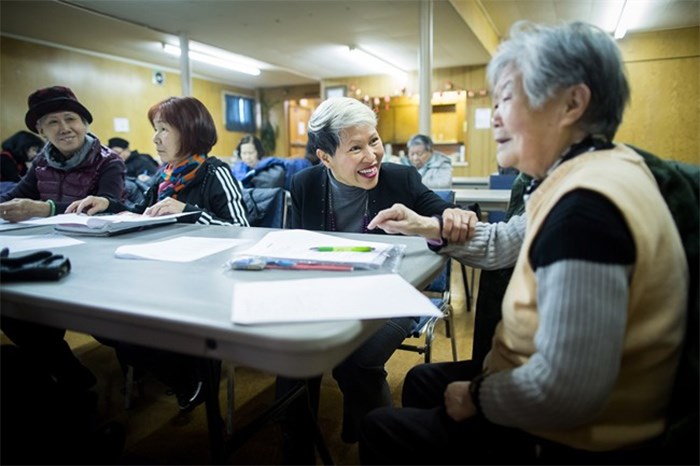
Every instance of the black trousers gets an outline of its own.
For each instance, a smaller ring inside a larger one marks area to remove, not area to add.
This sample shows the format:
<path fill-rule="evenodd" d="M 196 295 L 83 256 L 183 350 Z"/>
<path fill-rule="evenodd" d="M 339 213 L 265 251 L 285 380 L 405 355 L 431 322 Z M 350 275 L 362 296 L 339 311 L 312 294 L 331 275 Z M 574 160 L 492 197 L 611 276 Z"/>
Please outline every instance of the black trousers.
<path fill-rule="evenodd" d="M 203 377 L 201 368 L 206 358 L 140 345 L 97 336 L 93 337 L 104 345 L 112 347 L 123 370 L 126 369 L 126 365 L 131 365 L 136 369 L 148 371 L 157 379 L 176 393 L 188 393 Z M 216 372 L 220 378 L 221 366 L 221 361 L 216 361 Z"/>
<path fill-rule="evenodd" d="M 66 330 L 9 317 L 3 315 L 0 319 L 1 330 L 14 342 L 16 346 L 22 348 L 24 357 L 31 362 L 37 369 L 51 374 L 62 387 L 68 389 L 88 390 L 97 383 L 95 377 L 90 370 L 79 361 L 64 338 Z"/>
<path fill-rule="evenodd" d="M 481 365 L 471 361 L 418 365 L 407 374 L 402 393 L 403 408 L 382 408 L 369 413 L 365 418 L 360 438 L 360 457 L 362 464 L 658 464 L 658 449 L 652 441 L 648 446 L 634 450 L 611 452 L 589 452 L 574 449 L 538 438 L 517 429 L 495 425 L 479 415 L 461 422 L 454 422 L 447 414 L 444 408 L 444 392 L 447 385 L 454 381 L 470 380 L 480 372 Z"/>

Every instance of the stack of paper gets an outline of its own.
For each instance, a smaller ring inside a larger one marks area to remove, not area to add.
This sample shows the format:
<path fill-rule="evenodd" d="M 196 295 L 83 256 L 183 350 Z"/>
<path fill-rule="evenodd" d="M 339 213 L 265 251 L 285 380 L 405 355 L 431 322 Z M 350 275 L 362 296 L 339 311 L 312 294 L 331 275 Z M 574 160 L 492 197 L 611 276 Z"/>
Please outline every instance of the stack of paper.
<path fill-rule="evenodd" d="M 268 262 L 283 261 L 291 261 L 302 264 L 326 264 L 349 265 L 357 269 L 378 269 L 388 257 L 395 245 L 391 244 L 361 240 L 353 240 L 306 230 L 282 230 L 269 233 L 253 246 L 245 250 L 237 251 L 241 256 L 258 257 Z"/>

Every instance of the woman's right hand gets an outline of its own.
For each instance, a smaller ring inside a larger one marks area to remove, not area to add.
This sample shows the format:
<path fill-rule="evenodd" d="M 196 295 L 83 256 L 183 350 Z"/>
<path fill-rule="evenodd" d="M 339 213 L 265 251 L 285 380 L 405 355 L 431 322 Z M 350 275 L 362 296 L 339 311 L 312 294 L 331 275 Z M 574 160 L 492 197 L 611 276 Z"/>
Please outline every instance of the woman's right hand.
<path fill-rule="evenodd" d="M 380 211 L 368 225 L 368 229 L 380 228 L 389 234 L 418 235 L 430 240 L 446 239 L 452 244 L 463 244 L 473 236 L 478 219 L 475 213 L 471 211 L 457 208 L 444 209 L 442 216 L 442 231 L 437 218 L 421 216 L 402 204 L 394 204 L 391 208 Z"/>
<path fill-rule="evenodd" d="M 420 215 L 402 204 L 398 203 L 387 209 L 382 210 L 372 219 L 367 228 L 370 229 L 380 228 L 389 234 L 417 235 L 422 236 L 427 239 L 440 239 L 440 225 L 437 219 Z"/>
<path fill-rule="evenodd" d="M 105 211 L 109 206 L 109 200 L 103 197 L 93 196 L 89 196 L 81 200 L 75 201 L 68 206 L 65 212 L 68 213 L 85 213 L 89 215 L 93 215 Z"/>

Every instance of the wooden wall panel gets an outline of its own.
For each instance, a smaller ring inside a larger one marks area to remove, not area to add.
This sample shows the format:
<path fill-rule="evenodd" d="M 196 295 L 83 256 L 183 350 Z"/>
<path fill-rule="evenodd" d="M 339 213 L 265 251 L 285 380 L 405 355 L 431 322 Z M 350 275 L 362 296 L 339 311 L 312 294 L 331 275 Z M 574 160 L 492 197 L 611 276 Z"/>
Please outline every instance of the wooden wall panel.
<path fill-rule="evenodd" d="M 412 136 L 418 132 L 418 125 L 417 106 L 396 106 L 394 113 L 394 142 L 407 142 Z"/>
<path fill-rule="evenodd" d="M 394 131 L 395 125 L 395 109 L 392 105 L 387 108 L 383 104 L 380 108 L 377 116 L 378 120 L 377 131 L 384 143 L 388 143 L 395 140 L 395 135 Z"/>
<path fill-rule="evenodd" d="M 631 100 L 615 139 L 638 146 L 662 157 L 696 164 L 700 163 L 700 45 L 698 41 L 698 27 L 673 31 L 635 34 L 620 44 L 625 60 L 631 91 Z"/>
<path fill-rule="evenodd" d="M 2 37 L 0 52 L 0 94 L 2 101 L 0 112 L 0 138 L 4 140 L 19 130 L 25 129 L 24 116 L 27 110 L 27 96 L 37 89 L 54 85 L 64 85 L 71 88 L 92 114 L 94 121 L 89 129 L 104 143 L 113 136 L 119 136 L 129 140 L 132 148 L 155 155 L 152 139 L 153 131 L 146 115 L 150 106 L 168 97 L 181 95 L 180 74 L 164 70 L 165 80 L 163 87 L 152 83 L 153 68 L 130 63 Z M 216 124 L 219 142 L 213 147 L 212 154 L 228 158 L 243 134 L 227 131 L 224 126 L 223 107 L 223 90 L 254 97 L 254 91 L 229 86 L 214 82 L 193 78 L 192 83 L 193 96 L 202 101 L 212 114 Z M 128 133 L 118 133 L 114 131 L 113 120 L 117 117 L 128 118 L 130 127 Z"/>
<path fill-rule="evenodd" d="M 616 136 L 617 141 L 636 145 L 657 154 L 661 157 L 693 163 L 700 163 L 700 53 L 699 27 L 686 29 L 630 34 L 619 44 L 626 66 L 631 89 L 631 104 L 627 109 L 621 126 Z M 490 108 L 492 104 L 488 96 L 468 98 L 466 114 L 466 156 L 469 166 L 456 166 L 454 170 L 456 176 L 484 176 L 496 171 L 495 148 L 490 129 L 476 129 L 474 123 L 474 113 L 477 108 Z M 433 91 L 445 90 L 448 85 L 457 90 L 484 90 L 488 88 L 485 75 L 486 67 L 461 67 L 434 70 L 432 82 Z M 372 96 L 392 91 L 386 86 L 386 81 L 365 78 L 362 82 L 367 86 L 377 86 L 362 88 Z M 417 109 L 414 113 L 415 122 L 411 123 L 406 112 L 402 112 L 402 126 L 418 126 L 418 114 Z M 333 84 L 351 85 L 357 78 L 339 78 L 333 80 Z M 390 137 L 399 145 L 399 134 L 394 133 Z"/>
<path fill-rule="evenodd" d="M 293 155 L 287 153 L 290 145 L 290 137 L 287 123 L 289 116 L 289 109 L 290 105 L 285 105 L 293 100 L 309 99 L 315 108 L 319 101 L 320 91 L 320 84 L 315 84 L 311 85 L 294 86 L 279 88 L 271 88 L 261 89 L 259 94 L 260 101 L 268 108 L 270 121 L 276 132 L 276 144 L 275 155 L 284 157 Z"/>

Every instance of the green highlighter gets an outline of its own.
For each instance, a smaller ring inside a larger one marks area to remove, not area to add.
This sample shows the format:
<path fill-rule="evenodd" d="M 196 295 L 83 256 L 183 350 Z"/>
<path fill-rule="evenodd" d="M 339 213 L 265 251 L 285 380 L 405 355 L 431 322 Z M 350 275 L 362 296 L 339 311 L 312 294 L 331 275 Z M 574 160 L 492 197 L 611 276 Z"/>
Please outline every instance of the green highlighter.
<path fill-rule="evenodd" d="M 370 252 L 374 251 L 374 248 L 370 246 L 321 246 L 317 247 L 313 247 L 310 249 L 319 252 Z"/>

